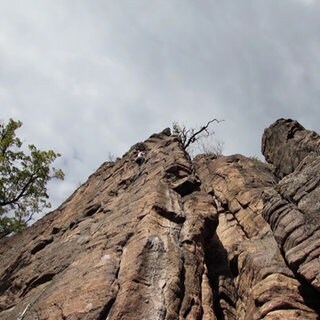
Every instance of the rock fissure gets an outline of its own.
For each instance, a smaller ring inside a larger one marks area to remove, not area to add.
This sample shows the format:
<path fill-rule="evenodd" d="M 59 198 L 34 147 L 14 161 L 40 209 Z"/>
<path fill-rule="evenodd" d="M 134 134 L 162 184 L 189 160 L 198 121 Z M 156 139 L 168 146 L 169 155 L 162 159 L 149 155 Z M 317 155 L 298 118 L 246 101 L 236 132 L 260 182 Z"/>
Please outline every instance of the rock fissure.
<path fill-rule="evenodd" d="M 171 136 L 169 130 L 153 135 L 142 143 L 137 143 L 120 159 L 112 163 L 105 163 L 57 209 L 20 234 L 0 240 L 0 320 L 18 319 L 31 320 L 35 319 L 164 320 L 183 320 L 318 319 L 320 315 L 320 223 L 318 217 L 320 207 L 319 158 L 320 138 L 316 133 L 306 130 L 295 121 L 280 119 L 265 130 L 262 141 L 262 151 L 272 167 L 255 159 L 239 155 L 216 157 L 201 155 L 191 160 L 176 137 Z M 136 155 L 142 150 L 145 154 L 145 161 L 137 164 Z"/>

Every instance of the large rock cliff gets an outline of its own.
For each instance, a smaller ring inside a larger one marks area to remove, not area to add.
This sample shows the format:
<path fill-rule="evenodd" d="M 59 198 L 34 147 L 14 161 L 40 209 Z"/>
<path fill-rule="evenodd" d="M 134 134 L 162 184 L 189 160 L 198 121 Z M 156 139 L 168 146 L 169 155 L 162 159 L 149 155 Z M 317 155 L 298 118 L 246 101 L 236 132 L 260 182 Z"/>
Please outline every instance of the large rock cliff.
<path fill-rule="evenodd" d="M 51 319 L 145 320 L 180 319 L 198 320 L 231 319 L 320 319 L 320 137 L 314 132 L 306 130 L 296 121 L 280 119 L 264 131 L 262 142 L 262 150 L 269 164 L 239 155 L 215 158 L 209 155 L 197 156 L 192 162 L 178 140 L 167 129 L 134 146 L 118 161 L 105 163 L 61 206 L 21 233 L 0 241 L 0 319 L 38 320 Z M 146 155 L 145 163 L 139 165 L 134 161 L 137 150 L 143 150 Z"/>

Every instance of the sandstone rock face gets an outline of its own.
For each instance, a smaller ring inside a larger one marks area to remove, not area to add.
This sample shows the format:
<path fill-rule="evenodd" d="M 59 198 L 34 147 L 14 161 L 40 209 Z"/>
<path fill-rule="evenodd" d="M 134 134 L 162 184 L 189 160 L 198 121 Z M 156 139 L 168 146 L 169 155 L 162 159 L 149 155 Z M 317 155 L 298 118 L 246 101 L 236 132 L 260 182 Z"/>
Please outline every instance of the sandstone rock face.
<path fill-rule="evenodd" d="M 153 136 L 144 143 L 134 146 L 120 161 L 105 164 L 57 210 L 53 212 L 22 233 L 1 242 L 1 306 L 0 319 L 113 319 L 196 319 L 200 318 L 215 319 L 211 306 L 213 298 L 206 265 L 205 246 L 217 224 L 217 213 L 211 201 L 211 196 L 199 190 L 200 182 L 194 174 L 191 163 L 176 138 L 164 134 Z M 142 165 L 136 165 L 134 152 L 145 149 L 146 159 Z"/>
<path fill-rule="evenodd" d="M 22 233 L 0 241 L 0 319 L 42 319 L 154 320 L 195 319 L 209 320 L 224 319 L 319 319 L 320 311 L 320 233 L 320 178 L 319 137 L 316 133 L 308 131 L 294 121 L 281 119 L 266 129 L 263 138 L 263 150 L 270 165 L 239 155 L 217 158 L 202 154 L 191 161 L 176 138 L 167 129 L 134 146 L 121 159 L 113 163 L 104 163 L 66 202 Z M 140 165 L 135 162 L 137 151 L 145 151 L 145 161 Z"/>
<path fill-rule="evenodd" d="M 263 213 L 264 217 L 271 227 L 275 238 L 284 255 L 286 261 L 290 268 L 319 292 L 320 292 L 320 261 L 319 257 L 320 253 L 320 137 L 316 133 L 301 129 L 301 126 L 294 121 L 287 120 L 283 127 L 282 121 L 278 121 L 274 126 L 266 130 L 264 140 L 268 143 L 269 132 L 280 126 L 282 134 L 291 137 L 288 147 L 280 144 L 278 152 L 268 158 L 274 164 L 279 175 L 284 177 L 275 188 L 271 188 L 266 189 L 263 195 L 265 206 Z M 286 160 L 289 153 L 293 160 L 290 164 L 290 171 L 288 168 Z M 286 130 L 294 133 L 286 134 Z"/>
<path fill-rule="evenodd" d="M 238 155 L 213 160 L 203 157 L 198 157 L 195 165 L 205 191 L 213 196 L 218 207 L 219 221 L 215 236 L 212 240 L 210 251 L 213 255 L 218 252 L 219 261 L 213 261 L 210 277 L 217 291 L 218 301 L 222 315 L 220 319 L 317 319 L 317 314 L 312 307 L 313 299 L 313 292 L 301 292 L 301 283 L 296 279 L 292 270 L 287 266 L 275 239 L 269 224 L 264 220 L 262 214 L 264 207 L 262 196 L 265 189 L 270 188 L 276 183 L 272 172 L 268 166 L 254 159 L 249 159 Z"/>
<path fill-rule="evenodd" d="M 311 152 L 319 153 L 320 147 L 320 136 L 314 131 L 305 130 L 304 127 L 297 122 L 289 119 L 279 119 L 267 129 L 265 131 L 262 138 L 262 153 L 265 157 L 266 161 L 273 164 L 276 168 L 275 173 L 282 178 L 283 177 L 293 172 L 303 159 Z"/>

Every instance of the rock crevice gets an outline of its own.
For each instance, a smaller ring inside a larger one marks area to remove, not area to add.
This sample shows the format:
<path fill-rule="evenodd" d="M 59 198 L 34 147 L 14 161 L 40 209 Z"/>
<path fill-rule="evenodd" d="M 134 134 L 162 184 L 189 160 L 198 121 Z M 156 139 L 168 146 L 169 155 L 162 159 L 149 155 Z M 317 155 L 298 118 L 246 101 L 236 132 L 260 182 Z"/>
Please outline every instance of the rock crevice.
<path fill-rule="evenodd" d="M 262 149 L 269 164 L 239 155 L 226 156 L 218 158 L 202 155 L 191 161 L 178 140 L 167 129 L 134 146 L 117 162 L 106 162 L 58 208 L 21 233 L 0 241 L 0 320 L 9 319 L 88 319 L 110 320 L 149 319 L 156 320 L 197 319 L 201 320 L 244 319 L 318 319 L 320 314 L 320 264 L 320 226 L 319 222 L 320 202 L 319 154 L 320 138 L 315 132 L 306 130 L 296 121 L 280 119 L 264 131 Z M 137 164 L 134 157 L 143 149 L 146 161 Z"/>

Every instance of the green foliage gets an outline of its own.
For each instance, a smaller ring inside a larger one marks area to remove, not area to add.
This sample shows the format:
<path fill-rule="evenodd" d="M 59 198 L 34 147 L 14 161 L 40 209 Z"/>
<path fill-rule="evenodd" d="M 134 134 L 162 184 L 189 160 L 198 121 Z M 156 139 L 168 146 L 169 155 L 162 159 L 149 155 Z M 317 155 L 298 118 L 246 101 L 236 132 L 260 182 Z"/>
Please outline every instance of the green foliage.
<path fill-rule="evenodd" d="M 40 212 L 43 208 L 47 208 L 51 207 L 48 197 L 46 185 L 48 181 L 55 178 L 63 180 L 64 176 L 62 170 L 51 167 L 52 162 L 61 155 L 51 150 L 47 151 L 38 150 L 34 145 L 28 145 L 28 152 L 26 153 L 21 149 L 22 145 L 21 141 L 16 135 L 15 131 L 22 126 L 22 122 L 10 119 L 7 124 L 0 122 L 0 239 L 8 234 L 22 230 L 32 218 L 34 214 Z"/>
<path fill-rule="evenodd" d="M 187 151 L 186 143 L 190 135 L 189 133 L 189 129 L 186 128 L 186 126 L 177 122 L 173 122 L 172 125 L 172 135 L 178 138 L 181 144 L 186 151 Z"/>

